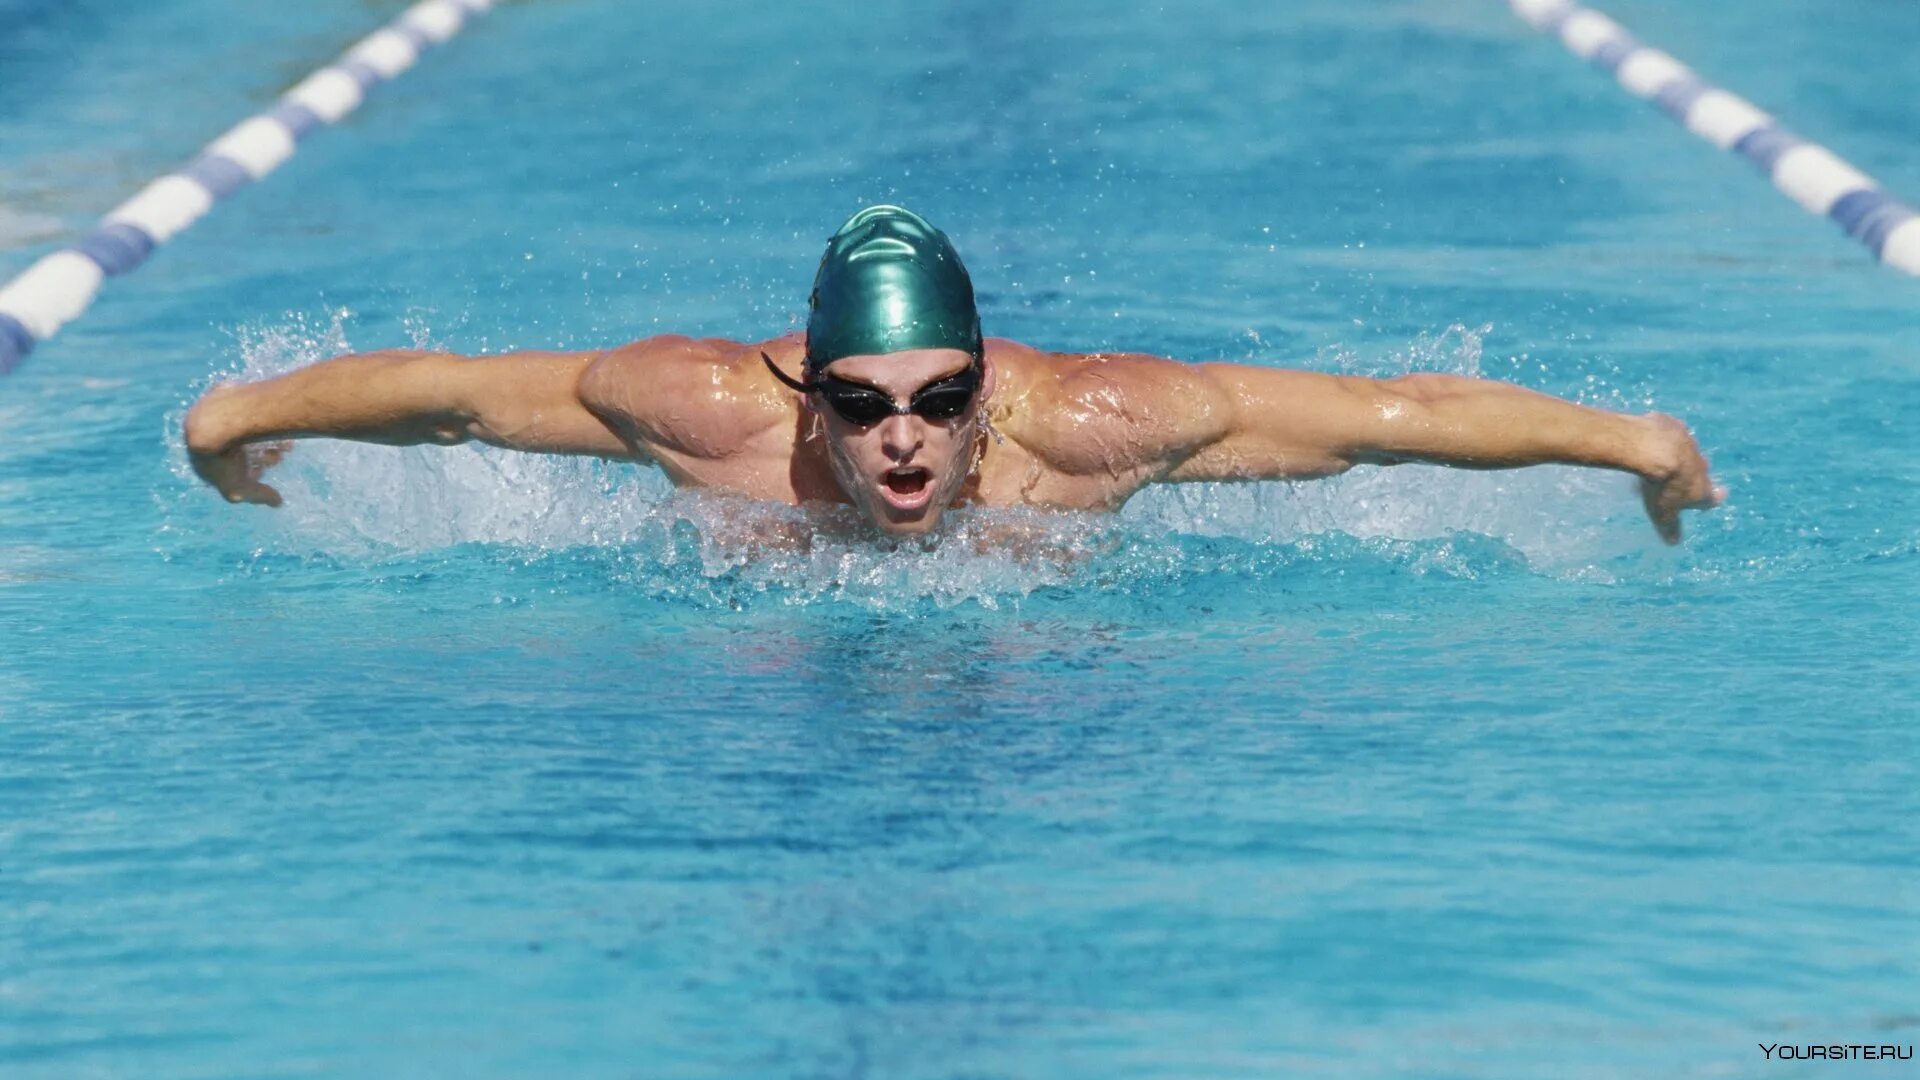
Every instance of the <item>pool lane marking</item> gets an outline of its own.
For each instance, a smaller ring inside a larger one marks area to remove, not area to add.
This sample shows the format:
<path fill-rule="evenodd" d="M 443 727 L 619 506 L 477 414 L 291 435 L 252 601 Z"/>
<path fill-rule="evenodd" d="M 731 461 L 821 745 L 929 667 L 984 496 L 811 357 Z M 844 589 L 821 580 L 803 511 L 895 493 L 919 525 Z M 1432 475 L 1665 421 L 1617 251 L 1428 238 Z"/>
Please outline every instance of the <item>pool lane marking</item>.
<path fill-rule="evenodd" d="M 1720 148 L 1740 154 L 1769 177 L 1775 187 L 1811 213 L 1830 218 L 1887 265 L 1909 274 L 1920 275 L 1920 213 L 1884 192 L 1874 180 L 1832 152 L 1789 131 L 1768 114 L 1738 96 L 1710 84 L 1667 53 L 1642 44 L 1608 16 L 1568 0 L 1508 0 L 1513 11 L 1537 30 L 1556 35 L 1570 52 L 1613 74 L 1621 86 L 1636 96 L 1654 102 L 1692 132 Z"/>
<path fill-rule="evenodd" d="M 103 217 L 93 229 L 66 248 L 43 257 L 0 289 L 0 377 L 11 372 L 38 345 L 88 309 L 106 277 L 123 275 L 137 268 L 160 246 L 184 230 L 234 192 L 265 177 L 292 156 L 301 140 L 320 126 L 334 124 L 358 108 L 372 88 L 407 71 L 425 50 L 449 40 L 473 17 L 486 13 L 496 0 L 422 0 L 283 94 L 272 108 L 245 120 L 213 141 L 181 169 L 158 178 Z"/>

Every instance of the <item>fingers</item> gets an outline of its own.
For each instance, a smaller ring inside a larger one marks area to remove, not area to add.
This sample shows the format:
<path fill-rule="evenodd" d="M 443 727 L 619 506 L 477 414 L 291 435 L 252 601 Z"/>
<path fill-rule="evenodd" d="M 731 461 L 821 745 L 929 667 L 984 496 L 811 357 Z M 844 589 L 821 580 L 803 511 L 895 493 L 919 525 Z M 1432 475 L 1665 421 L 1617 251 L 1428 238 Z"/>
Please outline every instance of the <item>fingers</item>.
<path fill-rule="evenodd" d="M 1669 545 L 1678 545 L 1682 538 L 1682 528 L 1678 512 L 1670 508 L 1662 507 L 1652 518 L 1657 531 L 1663 541 Z"/>
<path fill-rule="evenodd" d="M 275 488 L 260 481 L 262 472 L 280 461 L 292 448 L 292 442 L 284 441 L 238 448 L 217 454 L 194 454 L 189 458 L 195 472 L 232 504 L 249 504 L 277 507 L 282 505 L 282 496 Z"/>
<path fill-rule="evenodd" d="M 242 503 L 278 507 L 282 505 L 282 497 L 276 489 L 269 485 L 255 481 L 242 486 L 223 490 L 222 495 L 229 503 L 236 504 Z"/>
<path fill-rule="evenodd" d="M 1649 519 L 1664 542 L 1669 545 L 1678 544 L 1683 536 L 1679 514 L 1682 505 L 1671 485 L 1642 480 L 1641 487 L 1643 505 Z"/>
<path fill-rule="evenodd" d="M 1728 489 L 1722 485 L 1708 485 L 1705 495 L 1688 500 L 1670 485 L 1642 484 L 1643 501 L 1649 518 L 1664 542 L 1670 545 L 1678 544 L 1682 538 L 1681 510 L 1706 510 L 1721 507 L 1728 495 Z"/>

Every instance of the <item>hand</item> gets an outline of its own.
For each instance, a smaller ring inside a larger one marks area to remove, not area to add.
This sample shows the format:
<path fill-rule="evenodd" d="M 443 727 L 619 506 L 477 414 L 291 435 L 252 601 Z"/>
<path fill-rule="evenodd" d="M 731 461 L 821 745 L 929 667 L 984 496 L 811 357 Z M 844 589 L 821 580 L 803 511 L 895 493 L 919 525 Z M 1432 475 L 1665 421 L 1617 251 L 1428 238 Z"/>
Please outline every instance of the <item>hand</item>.
<path fill-rule="evenodd" d="M 217 387 L 207 393 L 189 412 L 184 425 L 190 463 L 196 474 L 213 487 L 230 503 L 249 503 L 277 507 L 283 502 L 279 492 L 259 479 L 265 470 L 278 462 L 291 448 L 291 442 L 231 445 L 218 435 L 222 407 L 231 388 Z"/>
<path fill-rule="evenodd" d="M 1702 510 L 1720 506 L 1726 497 L 1727 488 L 1714 485 L 1707 462 L 1685 424 L 1672 417 L 1655 413 L 1637 419 L 1648 428 L 1648 438 L 1654 442 L 1651 460 L 1660 462 L 1659 466 L 1641 471 L 1641 492 L 1646 512 L 1663 540 L 1669 544 L 1678 544 L 1682 535 L 1680 512 L 1687 509 Z"/>
<path fill-rule="evenodd" d="M 277 489 L 259 480 L 264 471 L 279 461 L 292 448 L 290 441 L 234 447 L 219 453 L 189 452 L 190 462 L 195 472 L 231 503 L 250 503 L 274 507 L 282 506 L 282 498 Z"/>

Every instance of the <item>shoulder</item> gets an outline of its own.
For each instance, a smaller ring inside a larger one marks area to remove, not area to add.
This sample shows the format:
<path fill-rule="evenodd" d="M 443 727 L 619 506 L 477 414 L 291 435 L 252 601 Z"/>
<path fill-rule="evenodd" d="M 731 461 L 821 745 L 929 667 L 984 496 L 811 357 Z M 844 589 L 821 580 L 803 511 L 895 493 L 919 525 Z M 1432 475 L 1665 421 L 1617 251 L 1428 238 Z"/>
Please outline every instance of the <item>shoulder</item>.
<path fill-rule="evenodd" d="M 577 390 L 582 404 L 625 433 L 651 441 L 684 442 L 691 452 L 724 452 L 727 444 L 752 436 L 792 414 L 791 398 L 765 370 L 759 354 L 765 351 L 784 366 L 799 350 L 794 334 L 758 343 L 662 334 L 607 351 L 584 371 Z"/>
<path fill-rule="evenodd" d="M 663 389 L 712 395 L 745 388 L 758 382 L 753 375 L 765 375 L 758 358 L 759 350 L 783 351 L 786 339 L 754 344 L 714 338 L 697 339 L 679 335 L 660 335 L 620 346 L 603 353 L 583 374 L 579 391 L 589 404 L 601 404 L 616 408 L 654 397 Z"/>
<path fill-rule="evenodd" d="M 1226 389 L 1201 366 L 1141 353 L 1052 353 L 1005 341 L 1004 382 L 995 390 L 994 424 L 1054 466 L 1068 472 L 1092 472 L 1145 466 L 1223 437 L 1230 424 L 1234 407 Z"/>

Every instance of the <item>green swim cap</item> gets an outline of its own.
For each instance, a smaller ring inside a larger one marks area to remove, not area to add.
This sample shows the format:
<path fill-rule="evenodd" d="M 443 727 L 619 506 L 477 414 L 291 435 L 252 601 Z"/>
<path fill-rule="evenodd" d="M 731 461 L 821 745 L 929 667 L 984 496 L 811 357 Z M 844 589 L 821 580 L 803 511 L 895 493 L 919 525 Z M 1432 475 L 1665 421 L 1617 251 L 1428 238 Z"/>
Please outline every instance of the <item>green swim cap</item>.
<path fill-rule="evenodd" d="M 831 238 L 814 280 L 807 332 L 806 368 L 810 375 L 843 356 L 882 354 L 920 348 L 958 348 L 978 357 L 982 352 L 981 328 L 970 278 L 949 238 L 916 214 L 896 206 L 876 205 L 855 214 Z"/>

